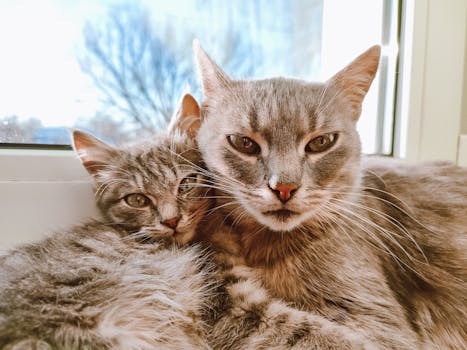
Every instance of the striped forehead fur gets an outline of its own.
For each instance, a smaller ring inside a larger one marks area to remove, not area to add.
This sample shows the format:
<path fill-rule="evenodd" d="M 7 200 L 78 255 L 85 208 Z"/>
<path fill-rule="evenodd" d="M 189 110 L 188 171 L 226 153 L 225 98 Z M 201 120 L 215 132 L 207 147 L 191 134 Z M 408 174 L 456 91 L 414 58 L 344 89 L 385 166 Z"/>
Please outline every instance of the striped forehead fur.
<path fill-rule="evenodd" d="M 98 174 L 97 181 L 102 182 L 110 181 L 115 178 L 124 178 L 127 180 L 134 181 L 142 190 L 147 185 L 153 183 L 153 181 L 162 182 L 167 182 L 171 184 L 177 179 L 175 174 L 177 170 L 194 169 L 200 162 L 200 158 L 195 148 L 195 144 L 191 142 L 182 135 L 177 134 L 173 135 L 167 135 L 163 134 L 155 136 L 155 139 L 128 145 L 123 147 L 117 148 L 116 157 L 108 168 Z M 153 186 L 154 189 L 164 189 L 164 186 Z"/>

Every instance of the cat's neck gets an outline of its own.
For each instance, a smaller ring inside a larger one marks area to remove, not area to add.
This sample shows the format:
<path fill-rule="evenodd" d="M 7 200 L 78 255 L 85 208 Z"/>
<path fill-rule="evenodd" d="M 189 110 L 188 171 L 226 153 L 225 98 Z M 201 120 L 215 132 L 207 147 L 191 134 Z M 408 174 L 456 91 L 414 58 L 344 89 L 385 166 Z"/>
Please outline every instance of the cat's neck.
<path fill-rule="evenodd" d="M 324 239 L 333 239 L 329 235 L 323 236 L 323 222 L 318 225 L 309 225 L 287 232 L 276 232 L 261 224 L 248 213 L 243 213 L 240 218 L 232 215 L 236 210 L 236 207 L 228 206 L 221 207 L 226 203 L 219 202 L 215 204 L 221 208 L 208 217 L 200 226 L 200 232 L 198 239 L 202 241 L 207 241 L 214 245 L 216 250 L 220 250 L 231 254 L 240 256 L 245 261 L 247 265 L 254 267 L 272 267 L 276 264 L 281 262 L 292 256 L 297 256 L 302 249 L 306 246 L 312 246 L 317 240 Z M 217 197 L 224 197 L 219 192 Z"/>
<path fill-rule="evenodd" d="M 209 225 L 204 225 L 205 241 L 210 243 L 216 253 L 216 260 L 225 266 L 244 264 L 255 269 L 265 285 L 273 296 L 295 303 L 310 310 L 316 310 L 328 304 L 328 300 L 334 300 L 338 297 L 339 288 L 327 290 L 322 284 L 323 279 L 333 284 L 342 285 L 339 272 L 348 268 L 349 264 L 360 264 L 360 261 L 366 259 L 365 254 L 360 254 L 358 259 L 352 259 L 354 253 L 352 243 L 347 242 L 346 237 L 337 237 L 325 228 L 314 228 L 310 226 L 287 232 L 275 232 L 260 224 L 253 217 L 242 216 L 242 220 L 226 217 L 231 210 L 224 212 L 220 209 L 209 221 Z M 329 310 L 330 316 L 334 312 L 332 307 L 325 307 Z M 359 271 L 356 266 L 352 271 Z"/>
<path fill-rule="evenodd" d="M 280 232 L 274 231 L 256 222 L 256 227 L 252 227 L 251 223 L 247 225 L 243 224 L 236 225 L 235 230 L 239 233 L 242 250 L 241 251 L 248 265 L 258 267 L 273 267 L 287 260 L 292 257 L 300 256 L 303 249 L 311 249 L 320 240 L 328 240 L 334 237 L 325 237 L 321 228 L 313 227 L 300 228 L 286 232 Z"/>

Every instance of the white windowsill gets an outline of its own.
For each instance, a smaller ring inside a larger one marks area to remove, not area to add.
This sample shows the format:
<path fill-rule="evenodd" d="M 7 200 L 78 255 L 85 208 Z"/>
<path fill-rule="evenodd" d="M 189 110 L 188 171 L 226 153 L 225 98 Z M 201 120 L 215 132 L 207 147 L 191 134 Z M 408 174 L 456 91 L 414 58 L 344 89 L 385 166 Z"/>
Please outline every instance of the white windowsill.
<path fill-rule="evenodd" d="M 50 232 L 77 224 L 92 217 L 97 217 L 97 210 L 95 206 L 92 186 L 88 175 L 72 151 L 15 150 L 4 149 L 0 151 L 0 249 L 8 248 L 18 243 L 28 242 L 37 239 Z"/>

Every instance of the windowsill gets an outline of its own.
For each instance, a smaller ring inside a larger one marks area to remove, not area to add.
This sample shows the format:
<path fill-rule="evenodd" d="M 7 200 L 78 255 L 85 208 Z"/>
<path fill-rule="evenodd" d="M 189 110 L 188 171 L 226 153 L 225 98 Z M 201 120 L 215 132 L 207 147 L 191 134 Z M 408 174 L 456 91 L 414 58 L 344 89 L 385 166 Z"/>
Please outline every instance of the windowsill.
<path fill-rule="evenodd" d="M 29 182 L 33 181 L 40 182 L 63 181 L 80 181 L 89 182 L 89 176 L 84 169 L 73 151 L 61 150 L 46 150 L 0 149 L 0 182 Z"/>
<path fill-rule="evenodd" d="M 0 149 L 0 221 L 1 225 L 0 236 L 0 249 L 9 248 L 19 243 L 29 242 L 43 237 L 53 231 L 66 228 L 98 215 L 95 205 L 91 180 L 73 151 L 43 150 Z"/>

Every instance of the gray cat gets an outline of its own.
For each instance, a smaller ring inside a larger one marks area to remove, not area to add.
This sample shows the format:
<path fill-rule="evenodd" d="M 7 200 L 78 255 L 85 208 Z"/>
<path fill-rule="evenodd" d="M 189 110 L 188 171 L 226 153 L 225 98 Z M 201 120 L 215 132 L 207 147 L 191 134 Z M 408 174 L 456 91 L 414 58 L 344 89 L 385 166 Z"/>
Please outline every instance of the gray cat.
<path fill-rule="evenodd" d="M 204 228 L 204 241 L 214 240 L 227 251 L 244 259 L 245 263 L 256 270 L 271 295 L 343 326 L 352 334 L 358 333 L 381 349 L 467 349 L 466 301 L 467 255 L 467 169 L 441 162 L 412 165 L 392 160 L 361 156 L 360 142 L 355 125 L 360 115 L 362 101 L 376 73 L 380 55 L 379 46 L 372 47 L 325 83 L 311 83 L 297 79 L 277 78 L 261 80 L 233 80 L 222 71 L 195 42 L 194 47 L 204 91 L 197 141 L 208 169 L 212 172 L 219 220 Z M 224 237 L 216 229 L 224 224 Z"/>
<path fill-rule="evenodd" d="M 368 349 L 374 348 L 356 333 L 352 335 L 343 327 L 320 316 L 294 309 L 279 300 L 270 297 L 253 271 L 235 260 L 235 267 L 214 268 L 206 249 L 180 246 L 195 240 L 198 227 L 207 225 L 210 220 L 207 214 L 212 204 L 209 174 L 201 168 L 203 164 L 192 140 L 197 126 L 198 106 L 192 97 L 187 95 L 167 134 L 157 135 L 154 141 L 121 148 L 112 147 L 88 134 L 77 131 L 73 132 L 74 146 L 82 162 L 95 181 L 97 203 L 105 219 L 101 222 L 92 222 L 53 234 L 41 241 L 19 247 L 0 257 L 0 348 L 9 350 L 30 349 L 290 349 L 318 349 L 324 343 L 327 348 Z"/>

